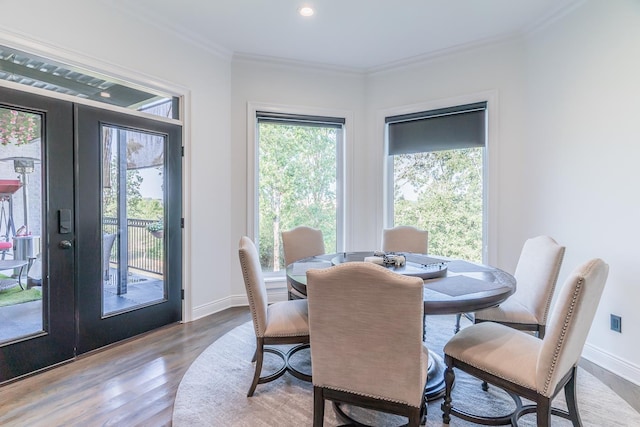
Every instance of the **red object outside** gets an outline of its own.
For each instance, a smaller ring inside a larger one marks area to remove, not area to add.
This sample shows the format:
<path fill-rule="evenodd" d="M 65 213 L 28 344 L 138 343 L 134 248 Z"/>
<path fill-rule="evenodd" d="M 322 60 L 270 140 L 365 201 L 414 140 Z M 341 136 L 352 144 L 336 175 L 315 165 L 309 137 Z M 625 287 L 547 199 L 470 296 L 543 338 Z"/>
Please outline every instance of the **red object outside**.
<path fill-rule="evenodd" d="M 0 193 L 8 194 L 12 194 L 22 187 L 22 185 L 18 179 L 0 179 Z"/>

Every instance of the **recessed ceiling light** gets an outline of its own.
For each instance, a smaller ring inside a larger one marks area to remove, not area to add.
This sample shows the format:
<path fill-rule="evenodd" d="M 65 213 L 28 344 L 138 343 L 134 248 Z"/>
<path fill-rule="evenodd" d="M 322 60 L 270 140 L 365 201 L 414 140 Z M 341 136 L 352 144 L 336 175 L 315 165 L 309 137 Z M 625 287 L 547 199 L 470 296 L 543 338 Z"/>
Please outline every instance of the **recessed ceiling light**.
<path fill-rule="evenodd" d="M 300 15 L 307 17 L 312 16 L 314 13 L 314 9 L 308 6 L 303 6 L 305 7 L 301 7 L 299 10 Z"/>

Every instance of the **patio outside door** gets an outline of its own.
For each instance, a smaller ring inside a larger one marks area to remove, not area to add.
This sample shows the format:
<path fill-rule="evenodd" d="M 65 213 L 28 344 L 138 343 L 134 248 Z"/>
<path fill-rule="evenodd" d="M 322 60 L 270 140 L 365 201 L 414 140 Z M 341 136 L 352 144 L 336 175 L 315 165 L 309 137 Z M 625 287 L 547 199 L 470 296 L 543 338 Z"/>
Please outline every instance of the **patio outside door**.
<path fill-rule="evenodd" d="M 181 126 L 170 122 L 117 113 L 0 87 L 0 383 L 72 359 L 79 354 L 140 334 L 181 319 L 182 230 L 181 225 Z M 170 104 L 157 107 L 172 108 Z"/>
<path fill-rule="evenodd" d="M 79 319 L 78 354 L 181 320 L 181 255 L 182 251 L 181 206 L 181 126 L 173 124 L 84 106 L 76 106 L 77 128 L 78 177 L 77 198 L 78 226 L 77 234 L 78 266 L 77 300 Z"/>
<path fill-rule="evenodd" d="M 6 89 L 0 87 L 0 383 L 8 380 L 73 358 L 75 345 L 74 238 L 73 124 L 71 103 Z"/>

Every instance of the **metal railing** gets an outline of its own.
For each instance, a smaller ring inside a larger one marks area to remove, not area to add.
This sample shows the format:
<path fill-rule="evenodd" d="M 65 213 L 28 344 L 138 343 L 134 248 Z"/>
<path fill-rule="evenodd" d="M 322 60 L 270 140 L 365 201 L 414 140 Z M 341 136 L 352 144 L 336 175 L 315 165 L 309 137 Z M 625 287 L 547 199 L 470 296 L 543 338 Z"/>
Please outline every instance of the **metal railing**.
<path fill-rule="evenodd" d="M 149 224 L 157 222 L 156 220 L 134 219 L 128 219 L 127 224 L 128 246 L 128 267 L 143 271 L 163 275 L 164 248 L 164 239 L 156 237 L 146 229 Z M 111 234 L 118 234 L 118 222 L 116 218 L 108 217 L 103 217 L 103 232 Z M 111 251 L 110 258 L 110 262 L 118 263 L 118 249 L 117 244 L 114 244 Z"/>

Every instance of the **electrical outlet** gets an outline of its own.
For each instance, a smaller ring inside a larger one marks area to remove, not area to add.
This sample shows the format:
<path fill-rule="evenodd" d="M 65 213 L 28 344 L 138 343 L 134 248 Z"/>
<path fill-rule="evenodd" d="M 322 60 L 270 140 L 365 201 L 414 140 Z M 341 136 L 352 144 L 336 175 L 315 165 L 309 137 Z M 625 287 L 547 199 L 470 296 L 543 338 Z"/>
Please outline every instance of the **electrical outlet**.
<path fill-rule="evenodd" d="M 621 316 L 616 316 L 618 315 L 611 314 L 610 317 L 610 329 L 617 332 L 621 333 Z"/>

